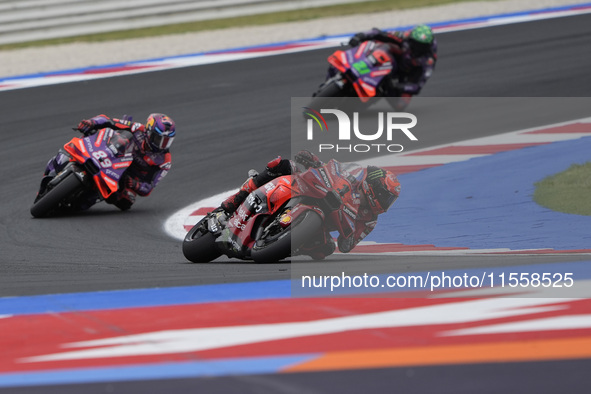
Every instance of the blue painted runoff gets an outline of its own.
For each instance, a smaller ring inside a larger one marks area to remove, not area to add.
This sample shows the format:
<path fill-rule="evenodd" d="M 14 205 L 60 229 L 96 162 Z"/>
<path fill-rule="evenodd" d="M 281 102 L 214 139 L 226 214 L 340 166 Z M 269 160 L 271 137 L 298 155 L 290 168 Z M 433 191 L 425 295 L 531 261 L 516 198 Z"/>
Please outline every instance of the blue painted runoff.
<path fill-rule="evenodd" d="M 431 244 L 440 247 L 465 247 L 473 249 L 507 248 L 512 249 L 552 248 L 557 250 L 591 249 L 591 217 L 557 212 L 543 207 L 533 201 L 534 184 L 550 175 L 564 171 L 574 164 L 582 164 L 591 160 L 591 137 L 584 137 L 579 139 L 553 143 L 504 152 L 449 164 L 399 176 L 402 189 L 400 197 L 387 214 L 381 216 L 374 231 L 366 239 L 370 241 L 385 242 L 397 242 L 410 245 Z"/>
<path fill-rule="evenodd" d="M 275 373 L 291 365 L 307 361 L 318 356 L 314 354 L 278 356 L 270 357 L 248 357 L 231 359 L 179 362 L 92 368 L 83 368 L 56 370 L 39 372 L 31 372 L 9 373 L 0 374 L 0 387 L 36 386 L 41 385 L 77 384 L 123 381 L 166 379 L 193 378 L 209 376 L 235 375 Z"/>

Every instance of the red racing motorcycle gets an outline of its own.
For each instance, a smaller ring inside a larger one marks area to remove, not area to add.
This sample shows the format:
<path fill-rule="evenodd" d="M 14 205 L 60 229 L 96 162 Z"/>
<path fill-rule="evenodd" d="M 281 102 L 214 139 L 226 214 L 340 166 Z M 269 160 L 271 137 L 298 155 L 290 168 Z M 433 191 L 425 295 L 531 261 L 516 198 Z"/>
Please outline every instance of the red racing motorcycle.
<path fill-rule="evenodd" d="M 189 260 L 196 263 L 209 262 L 223 255 L 244 260 L 253 260 L 258 263 L 279 261 L 290 256 L 303 255 L 320 242 L 324 242 L 330 231 L 337 231 L 346 238 L 354 232 L 355 209 L 354 201 L 359 198 L 354 191 L 349 179 L 341 175 L 340 163 L 332 160 L 321 167 L 309 169 L 301 173 L 279 177 L 267 183 L 251 193 L 240 207 L 229 217 L 223 212 L 218 211 L 210 212 L 187 233 L 183 242 L 183 254 Z"/>

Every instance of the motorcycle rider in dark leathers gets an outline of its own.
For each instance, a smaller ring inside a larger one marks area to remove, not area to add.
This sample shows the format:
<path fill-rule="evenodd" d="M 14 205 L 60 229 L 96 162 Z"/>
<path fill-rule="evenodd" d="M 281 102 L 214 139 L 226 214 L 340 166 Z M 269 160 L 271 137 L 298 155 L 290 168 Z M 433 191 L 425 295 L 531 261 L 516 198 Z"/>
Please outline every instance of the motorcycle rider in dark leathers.
<path fill-rule="evenodd" d="M 176 135 L 175 123 L 169 116 L 159 113 L 153 113 L 148 117 L 145 125 L 125 119 L 111 118 L 103 114 L 81 121 L 76 128 L 85 136 L 94 135 L 99 129 L 110 128 L 116 130 L 127 130 L 134 134 L 137 144 L 129 144 L 127 149 L 131 149 L 133 161 L 120 181 L 120 189 L 105 201 L 127 211 L 135 201 L 136 195 L 143 196 L 148 196 L 155 187 L 171 168 L 171 156 L 169 149 Z M 49 160 L 45 170 L 38 196 L 43 193 L 48 182 L 68 164 L 70 158 L 61 149 L 56 156 Z M 79 206 L 71 207 L 75 210 L 84 210 L 96 203 L 99 198 L 98 193 L 90 192 L 82 198 Z"/>
<path fill-rule="evenodd" d="M 431 29 L 425 25 L 419 25 L 409 30 L 388 32 L 375 28 L 367 32 L 356 33 L 349 41 L 349 45 L 355 47 L 368 40 L 373 40 L 385 43 L 388 50 L 395 58 L 398 66 L 384 83 L 385 95 L 394 109 L 400 111 L 407 107 L 412 97 L 418 94 L 432 74 L 437 60 L 437 42 Z"/>
<path fill-rule="evenodd" d="M 387 211 L 398 197 L 400 192 L 400 184 L 395 175 L 391 172 L 375 166 L 362 167 L 355 163 L 345 164 L 337 162 L 340 174 L 348 174 L 347 178 L 351 181 L 355 196 L 359 194 L 355 226 L 355 230 L 350 237 L 345 238 L 340 234 L 337 240 L 339 250 L 344 253 L 348 253 L 375 228 L 378 215 Z M 277 177 L 302 172 L 302 167 L 305 169 L 321 167 L 323 164 L 316 155 L 307 150 L 303 150 L 296 154 L 293 161 L 279 157 L 269 162 L 262 172 L 248 178 L 239 191 L 226 199 L 215 212 L 225 212 L 228 216 L 237 210 L 251 192 Z M 316 259 L 322 259 L 331 254 L 335 251 L 335 244 L 331 235 L 327 233 L 310 248 L 302 252 Z"/>

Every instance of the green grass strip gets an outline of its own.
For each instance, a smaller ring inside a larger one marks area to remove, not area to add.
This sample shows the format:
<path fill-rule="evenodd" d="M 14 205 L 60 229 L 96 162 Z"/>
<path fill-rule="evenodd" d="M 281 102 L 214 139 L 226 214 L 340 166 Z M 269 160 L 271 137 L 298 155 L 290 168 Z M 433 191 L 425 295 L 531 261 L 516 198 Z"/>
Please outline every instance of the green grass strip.
<path fill-rule="evenodd" d="M 584 164 L 575 164 L 563 172 L 550 176 L 535 184 L 534 201 L 543 206 L 553 210 L 566 213 L 591 216 L 591 161 Z"/>
<path fill-rule="evenodd" d="M 188 33 L 193 32 L 216 30 L 228 28 L 239 27 L 269 25 L 278 23 L 304 21 L 336 16 L 340 16 L 398 10 L 440 5 L 474 0 L 377 0 L 375 1 L 346 4 L 264 14 L 203 21 L 123 31 L 119 31 L 79 36 L 0 45 L 0 50 L 53 45 L 77 42 L 100 42 L 135 38 L 139 38 Z M 388 26 L 376 26 L 377 27 L 390 27 Z M 368 26 L 369 30 L 374 26 Z"/>

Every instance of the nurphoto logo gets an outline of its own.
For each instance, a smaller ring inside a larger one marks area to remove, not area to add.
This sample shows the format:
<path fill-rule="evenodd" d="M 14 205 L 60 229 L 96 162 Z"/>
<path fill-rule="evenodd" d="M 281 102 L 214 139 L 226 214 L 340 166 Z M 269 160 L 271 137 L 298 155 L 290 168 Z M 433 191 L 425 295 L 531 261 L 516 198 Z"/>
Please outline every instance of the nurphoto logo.
<path fill-rule="evenodd" d="M 415 115 L 405 112 L 378 112 L 377 117 L 377 131 L 361 130 L 359 112 L 354 112 L 352 121 L 347 113 L 337 109 L 321 109 L 317 111 L 311 108 L 305 107 L 304 115 L 308 117 L 307 122 L 307 140 L 314 140 L 314 128 L 323 133 L 329 133 L 327 121 L 322 114 L 334 115 L 338 124 L 338 131 L 334 137 L 338 139 L 338 143 L 319 143 L 317 152 L 324 152 L 328 151 L 339 152 L 346 151 L 350 152 L 365 153 L 370 151 L 395 153 L 402 152 L 404 148 L 402 144 L 392 143 L 393 139 L 402 135 L 412 141 L 418 141 L 417 137 L 409 130 L 417 125 L 417 119 Z M 365 143 L 351 143 L 357 140 Z"/>

